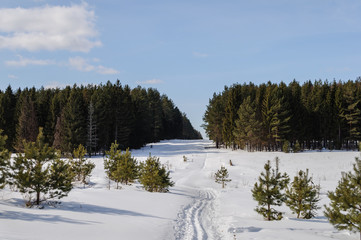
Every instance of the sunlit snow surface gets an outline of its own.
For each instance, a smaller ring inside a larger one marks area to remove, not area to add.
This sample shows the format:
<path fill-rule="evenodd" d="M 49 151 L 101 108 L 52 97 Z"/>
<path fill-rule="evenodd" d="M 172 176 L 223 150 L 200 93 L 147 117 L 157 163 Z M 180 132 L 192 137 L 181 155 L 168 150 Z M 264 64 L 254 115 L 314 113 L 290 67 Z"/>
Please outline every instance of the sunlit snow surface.
<path fill-rule="evenodd" d="M 358 239 L 360 235 L 336 231 L 323 215 L 323 205 L 328 203 L 327 191 L 334 190 L 343 171 L 351 171 L 355 156 L 359 156 L 359 152 L 317 151 L 293 154 L 260 152 L 250 153 L 239 150 L 235 151 L 211 148 L 213 143 L 206 141 L 194 141 L 172 140 L 148 145 L 142 149 L 131 152 L 139 161 L 143 161 L 150 155 L 160 157 L 160 161 L 171 171 L 171 176 L 176 185 L 167 193 L 150 193 L 143 190 L 139 184 L 124 186 L 118 191 L 112 183 L 110 191 L 103 167 L 103 157 L 94 157 L 90 160 L 97 164 L 91 178 L 91 185 L 84 188 L 80 185 L 71 191 L 68 197 L 61 199 L 61 204 L 56 207 L 45 205 L 44 209 L 26 208 L 21 194 L 12 192 L 8 189 L 0 190 L 0 239 L 108 239 L 155 239 L 231 239 L 286 239 L 312 240 L 317 239 Z M 316 184 L 321 184 L 321 207 L 316 218 L 309 220 L 299 220 L 285 205 L 278 209 L 286 213 L 282 221 L 266 222 L 253 210 L 257 203 L 252 199 L 251 190 L 267 160 L 273 160 L 277 155 L 280 159 L 280 171 L 286 171 L 293 178 L 297 171 L 308 169 Z M 232 180 L 224 189 L 211 178 L 222 165 L 228 169 Z M 187 156 L 188 162 L 183 162 L 183 156 Z M 234 166 L 228 165 L 231 159 Z"/>

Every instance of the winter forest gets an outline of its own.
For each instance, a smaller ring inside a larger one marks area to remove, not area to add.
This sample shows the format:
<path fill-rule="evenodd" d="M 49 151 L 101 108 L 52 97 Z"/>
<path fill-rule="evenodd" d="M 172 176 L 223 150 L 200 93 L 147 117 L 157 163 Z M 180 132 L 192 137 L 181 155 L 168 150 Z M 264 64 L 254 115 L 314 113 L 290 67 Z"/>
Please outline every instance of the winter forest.
<path fill-rule="evenodd" d="M 246 84 L 236 84 L 224 88 L 223 92 L 214 94 L 210 100 L 204 118 L 204 127 L 210 139 L 216 142 L 217 147 L 221 146 L 245 149 L 249 151 L 275 151 L 282 150 L 286 152 L 293 150 L 295 152 L 307 149 L 357 149 L 361 134 L 361 78 L 354 81 L 335 81 L 331 82 L 325 81 L 307 81 L 301 85 L 295 80 L 286 85 L 282 82 L 278 84 L 269 82 L 257 86 L 252 83 Z"/>
<path fill-rule="evenodd" d="M 26 88 L 13 91 L 10 85 L 5 91 L 0 91 L 0 129 L 4 130 L 3 134 L 7 136 L 6 148 L 13 151 L 22 149 L 23 140 L 34 142 L 39 132 L 39 127 L 43 128 L 44 141 L 64 153 L 70 153 L 81 144 L 86 147 L 88 154 L 92 154 L 109 150 L 112 143 L 117 141 L 120 149 L 133 148 L 139 148 L 150 142 L 157 142 L 163 139 L 199 139 L 203 137 L 194 129 L 185 114 L 180 111 L 166 95 L 161 95 L 157 90 L 152 88 L 146 89 L 139 86 L 133 89 L 126 85 L 122 86 L 119 80 L 115 83 L 107 82 L 106 84 L 82 86 L 68 86 L 63 89 L 44 89 Z"/>
<path fill-rule="evenodd" d="M 189 120 L 166 95 L 161 95 L 156 89 L 132 88 L 119 82 L 96 85 L 66 87 L 62 89 L 19 89 L 14 92 L 10 86 L 0 94 L 0 219 L 5 219 L 6 228 L 0 228 L 0 237 L 15 237 L 19 227 L 26 236 L 39 221 L 46 227 L 47 231 L 35 230 L 39 239 L 47 239 L 55 232 L 70 239 L 98 239 L 99 228 L 110 238 L 121 235 L 128 239 L 239 239 L 259 237 L 273 239 L 288 239 L 291 233 L 299 239 L 355 239 L 356 234 L 361 234 L 359 223 L 360 186 L 361 164 L 358 148 L 361 128 L 361 79 L 345 82 L 309 81 L 301 85 L 297 82 L 275 84 L 270 82 L 257 86 L 251 83 L 226 87 L 222 93 L 214 94 L 204 115 L 204 127 L 210 140 L 203 140 L 201 134 L 193 128 Z M 19 239 L 31 239 L 22 235 Z M 335 148 L 348 151 L 333 151 Z M 74 233 L 74 224 L 79 224 Z M 92 232 L 91 236 L 83 233 Z"/>

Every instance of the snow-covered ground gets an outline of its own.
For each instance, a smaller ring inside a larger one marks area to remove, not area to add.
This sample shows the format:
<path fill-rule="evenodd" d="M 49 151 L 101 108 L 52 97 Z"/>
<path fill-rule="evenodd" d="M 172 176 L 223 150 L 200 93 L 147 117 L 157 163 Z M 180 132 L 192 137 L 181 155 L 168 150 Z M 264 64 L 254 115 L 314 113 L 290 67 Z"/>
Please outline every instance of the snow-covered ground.
<path fill-rule="evenodd" d="M 177 239 L 263 239 L 303 239 L 311 240 L 322 239 L 358 239 L 360 235 L 336 231 L 323 215 L 323 205 L 328 203 L 327 191 L 334 190 L 343 171 L 350 171 L 358 152 L 307 152 L 294 154 L 257 152 L 252 153 L 222 149 L 207 148 L 212 145 L 210 141 L 194 141 L 172 140 L 149 145 L 132 153 L 139 161 L 144 161 L 150 153 L 154 156 L 160 157 L 161 162 L 169 168 L 175 186 L 171 188 L 169 193 L 150 193 L 143 190 L 139 184 L 124 187 L 117 191 L 112 184 L 110 191 L 103 167 L 103 157 L 90 158 L 97 165 L 91 177 L 91 186 L 84 188 L 80 186 L 72 190 L 68 197 L 61 199 L 61 204 L 55 207 L 46 205 L 44 209 L 26 208 L 22 196 L 8 189 L 0 190 L 0 239 L 140 239 Z M 277 155 L 280 159 L 280 171 L 286 171 L 293 178 L 297 171 L 308 169 L 316 184 L 321 184 L 321 207 L 316 218 L 309 220 L 299 220 L 285 205 L 280 208 L 285 214 L 285 218 L 280 221 L 266 222 L 254 211 L 256 203 L 252 198 L 251 191 L 267 160 L 273 160 Z M 213 179 L 213 174 L 223 165 L 229 170 L 231 181 L 224 190 Z M 188 158 L 187 162 L 183 162 L 183 156 Z M 235 166 L 229 166 L 230 159 Z"/>

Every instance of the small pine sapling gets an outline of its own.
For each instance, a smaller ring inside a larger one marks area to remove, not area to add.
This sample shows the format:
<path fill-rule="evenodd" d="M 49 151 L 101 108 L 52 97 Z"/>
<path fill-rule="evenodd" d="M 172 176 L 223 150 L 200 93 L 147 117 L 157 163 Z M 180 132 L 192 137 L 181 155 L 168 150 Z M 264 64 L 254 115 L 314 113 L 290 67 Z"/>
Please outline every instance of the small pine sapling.
<path fill-rule="evenodd" d="M 284 141 L 282 148 L 282 149 L 284 153 L 289 153 L 290 151 L 290 145 L 289 141 L 285 140 L 287 141 Z"/>
<path fill-rule="evenodd" d="M 305 173 L 301 169 L 296 177 L 295 175 L 293 182 L 291 183 L 291 187 L 286 189 L 286 196 L 287 200 L 285 202 L 288 207 L 295 213 L 297 214 L 297 218 L 301 217 L 305 219 L 310 219 L 316 216 L 316 210 L 320 208 L 316 205 L 319 201 L 319 189 L 312 181 L 312 177 L 308 177 L 308 168 Z"/>
<path fill-rule="evenodd" d="M 48 146 L 44 141 L 44 138 L 42 128 L 40 128 L 36 142 L 31 142 L 23 141 L 24 153 L 18 153 L 11 165 L 12 174 L 11 172 L 12 179 L 11 184 L 15 185 L 18 190 L 29 198 L 31 202 L 27 202 L 27 206 L 39 205 L 42 201 L 53 198 L 57 198 L 59 199 L 67 195 L 73 187 L 72 184 L 73 175 L 71 171 L 71 165 L 60 159 L 60 153 L 53 148 Z M 33 196 L 35 193 L 35 199 Z"/>
<path fill-rule="evenodd" d="M 128 148 L 127 150 L 126 148 L 126 152 L 120 152 L 119 158 L 118 158 L 116 163 L 116 167 L 112 173 L 112 178 L 121 183 L 127 185 L 134 182 L 138 177 L 138 173 L 139 169 L 137 161 L 134 157 L 131 156 L 131 153 Z"/>
<path fill-rule="evenodd" d="M 125 184 L 127 185 L 134 182 L 138 178 L 139 172 L 139 166 L 137 160 L 131 156 L 131 153 L 128 148 L 123 154 L 120 149 L 119 151 L 117 141 L 111 145 L 111 149 L 107 152 L 108 158 L 104 160 L 104 166 L 107 175 L 109 179 L 115 181 L 117 185 L 117 190 L 119 187 L 119 183 Z"/>
<path fill-rule="evenodd" d="M 222 168 L 218 170 L 215 174 L 215 182 L 221 184 L 223 189 L 226 185 L 228 181 L 229 182 L 232 180 L 228 178 L 229 176 L 228 170 L 223 166 L 220 167 Z"/>
<path fill-rule="evenodd" d="M 109 181 L 109 182 L 108 186 L 110 190 L 110 181 L 113 180 L 114 180 L 113 177 L 112 173 L 116 170 L 116 163 L 118 160 L 121 153 L 121 150 L 118 150 L 118 145 L 116 140 L 114 143 L 113 142 L 109 151 L 106 151 L 106 155 L 108 156 L 104 161 L 104 167 L 106 174 L 107 177 Z M 118 181 L 117 183 L 117 190 L 118 188 Z"/>
<path fill-rule="evenodd" d="M 361 207 L 360 209 L 361 201 L 361 160 L 358 158 L 356 158 L 356 162 L 353 167 L 354 172 L 344 173 L 336 188 L 335 192 L 328 192 L 328 196 L 330 200 L 330 205 L 328 206 L 325 205 L 325 209 L 324 213 L 330 222 L 336 229 L 341 230 L 347 230 L 360 233 L 360 240 L 361 238 Z"/>
<path fill-rule="evenodd" d="M 174 186 L 174 182 L 172 182 L 169 176 L 170 172 L 169 171 L 167 172 L 164 166 L 162 166 L 159 160 L 159 158 L 150 156 L 149 154 L 149 156 L 145 162 L 146 163 L 141 163 L 140 172 L 139 182 L 143 185 L 144 189 L 150 192 L 167 192 L 169 191 L 169 187 Z"/>
<path fill-rule="evenodd" d="M 279 171 L 279 160 L 276 156 L 276 169 L 273 169 L 269 160 L 264 166 L 265 172 L 262 172 L 259 178 L 259 183 L 256 182 L 252 191 L 252 195 L 254 199 L 258 202 L 258 207 L 254 210 L 263 216 L 267 221 L 276 220 L 281 220 L 283 216 L 281 212 L 279 212 L 270 206 L 281 206 L 285 200 L 285 196 L 283 192 L 289 182 L 289 178 L 286 173 L 282 174 Z"/>
<path fill-rule="evenodd" d="M 5 147 L 7 137 L 6 135 L 2 135 L 3 130 L 1 128 L 0 131 L 0 189 L 4 188 L 5 184 L 6 186 L 7 178 L 9 173 L 10 157 L 10 153 Z"/>
<path fill-rule="evenodd" d="M 74 174 L 74 180 L 78 181 L 84 184 L 88 184 L 88 180 L 92 171 L 95 167 L 95 164 L 89 161 L 85 158 L 86 150 L 84 146 L 80 144 L 76 150 L 75 148 L 73 152 L 73 156 L 71 159 L 72 170 Z"/>
<path fill-rule="evenodd" d="M 296 140 L 296 142 L 293 148 L 293 152 L 296 153 L 300 152 L 301 151 L 301 147 L 300 144 L 298 140 Z"/>

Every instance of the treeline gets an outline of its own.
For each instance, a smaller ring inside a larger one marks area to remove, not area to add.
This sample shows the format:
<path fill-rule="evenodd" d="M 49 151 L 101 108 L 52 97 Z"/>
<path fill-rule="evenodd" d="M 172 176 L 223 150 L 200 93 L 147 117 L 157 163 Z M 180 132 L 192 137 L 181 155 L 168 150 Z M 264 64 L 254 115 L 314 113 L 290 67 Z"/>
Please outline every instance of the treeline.
<path fill-rule="evenodd" d="M 246 84 L 235 84 L 230 87 L 225 87 L 222 93 L 215 94 L 209 101 L 204 117 L 204 128 L 210 139 L 216 142 L 217 147 L 222 146 L 236 148 L 243 148 L 249 151 L 276 151 L 281 150 L 288 151 L 292 149 L 296 151 L 304 149 L 319 149 L 323 148 L 334 149 L 357 149 L 361 135 L 361 79 L 359 78 L 355 81 L 339 82 L 317 81 L 308 81 L 301 85 L 295 80 L 287 85 L 282 82 L 278 84 L 269 82 L 265 84 L 256 85 L 252 83 Z"/>
<path fill-rule="evenodd" d="M 86 146 L 88 154 L 107 151 L 113 142 L 117 141 L 121 149 L 132 148 L 139 148 L 147 143 L 159 141 L 165 139 L 196 139 L 201 138 L 200 133 L 193 128 L 188 118 L 174 104 L 166 95 L 161 95 L 157 90 L 152 88 L 147 89 L 139 87 L 132 89 L 128 85 L 122 86 L 119 80 L 113 84 L 109 81 L 104 85 L 68 86 L 63 89 L 39 89 L 31 88 L 19 89 L 14 92 L 10 86 L 4 91 L 0 91 L 0 129 L 4 129 L 3 134 L 8 136 L 6 148 L 12 150 L 22 150 L 23 139 L 34 143 L 39 132 L 39 127 L 43 128 L 45 142 L 65 153 L 70 153 L 81 144 Z"/>

